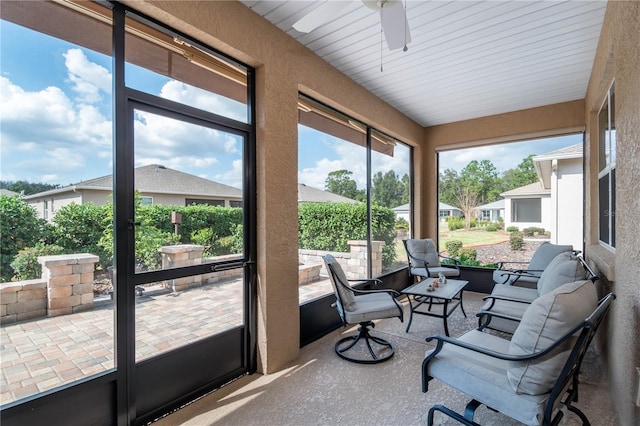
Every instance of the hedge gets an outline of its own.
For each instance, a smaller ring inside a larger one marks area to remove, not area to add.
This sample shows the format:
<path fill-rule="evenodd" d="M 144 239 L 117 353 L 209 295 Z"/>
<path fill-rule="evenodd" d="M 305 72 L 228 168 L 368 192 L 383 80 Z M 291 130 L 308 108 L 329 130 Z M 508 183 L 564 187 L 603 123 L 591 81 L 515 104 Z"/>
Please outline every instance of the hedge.
<path fill-rule="evenodd" d="M 298 206 L 299 234 L 299 248 L 304 249 L 349 252 L 348 240 L 367 240 L 367 204 L 335 203 L 303 203 Z M 396 255 L 394 242 L 395 234 L 394 229 L 396 216 L 393 210 L 373 204 L 372 209 L 372 239 L 378 241 L 384 241 L 383 254 L 383 267 L 388 267 L 395 261 Z"/>

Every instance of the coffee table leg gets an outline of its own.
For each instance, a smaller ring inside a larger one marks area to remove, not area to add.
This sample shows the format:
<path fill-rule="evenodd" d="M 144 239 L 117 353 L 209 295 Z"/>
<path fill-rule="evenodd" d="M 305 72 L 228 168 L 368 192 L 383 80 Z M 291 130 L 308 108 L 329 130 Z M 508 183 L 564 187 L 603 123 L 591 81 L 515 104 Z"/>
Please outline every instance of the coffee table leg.
<path fill-rule="evenodd" d="M 410 311 L 410 315 L 408 324 L 406 330 L 406 332 L 408 332 L 410 328 L 412 322 L 413 316 L 413 312 L 414 310 L 413 305 L 411 301 L 411 296 L 407 294 L 407 298 L 409 303 Z"/>
<path fill-rule="evenodd" d="M 448 299 L 444 299 L 443 308 L 444 306 L 443 314 L 443 318 L 445 335 L 448 337 L 449 337 L 449 333 L 447 321 L 448 316 L 447 311 L 448 303 Z"/>
<path fill-rule="evenodd" d="M 460 293 L 460 305 L 462 312 L 464 316 L 464 318 L 467 318 L 467 316 L 464 309 L 463 302 L 463 290 L 461 290 Z"/>

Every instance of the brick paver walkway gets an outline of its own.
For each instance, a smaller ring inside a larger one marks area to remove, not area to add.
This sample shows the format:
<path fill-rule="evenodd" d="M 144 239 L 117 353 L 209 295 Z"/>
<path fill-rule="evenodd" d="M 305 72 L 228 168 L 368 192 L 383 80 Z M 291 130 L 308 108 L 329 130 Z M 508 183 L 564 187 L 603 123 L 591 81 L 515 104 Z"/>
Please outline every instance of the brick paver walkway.
<path fill-rule="evenodd" d="M 0 404 L 5 404 L 114 368 L 114 317 L 113 304 L 109 303 L 86 312 L 3 325 L 0 329 Z M 142 360 L 242 324 L 242 281 L 237 279 L 200 287 L 177 293 L 163 293 L 145 295 L 136 299 L 136 360 Z M 299 287 L 301 302 L 332 291 L 328 279 Z"/>

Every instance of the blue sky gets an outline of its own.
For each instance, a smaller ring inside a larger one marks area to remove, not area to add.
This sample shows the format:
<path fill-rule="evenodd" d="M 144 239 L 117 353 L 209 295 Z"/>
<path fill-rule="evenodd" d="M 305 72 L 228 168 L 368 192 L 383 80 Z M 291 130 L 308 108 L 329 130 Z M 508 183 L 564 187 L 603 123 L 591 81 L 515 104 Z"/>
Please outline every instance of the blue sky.
<path fill-rule="evenodd" d="M 66 185 L 110 174 L 112 170 L 112 154 L 111 57 L 2 21 L 0 27 L 0 180 L 21 180 Z M 239 138 L 210 129 L 201 128 L 140 111 L 135 115 L 135 165 L 159 164 L 237 187 L 241 187 L 242 167 L 242 146 Z M 366 166 L 363 148 L 299 125 L 299 182 L 321 189 L 329 172 L 341 169 L 351 170 L 360 189 L 366 186 Z M 129 65 L 126 70 L 127 85 L 149 93 L 228 116 L 243 121 L 247 115 L 244 105 L 137 67 Z M 460 170 L 471 160 L 490 159 L 500 172 L 516 166 L 527 155 L 544 153 L 582 141 L 580 135 L 567 138 L 556 138 L 441 153 L 441 169 L 450 168 Z M 408 170 L 408 149 L 397 148 L 393 157 L 374 153 L 372 160 L 373 172 L 395 170 L 400 176 Z"/>

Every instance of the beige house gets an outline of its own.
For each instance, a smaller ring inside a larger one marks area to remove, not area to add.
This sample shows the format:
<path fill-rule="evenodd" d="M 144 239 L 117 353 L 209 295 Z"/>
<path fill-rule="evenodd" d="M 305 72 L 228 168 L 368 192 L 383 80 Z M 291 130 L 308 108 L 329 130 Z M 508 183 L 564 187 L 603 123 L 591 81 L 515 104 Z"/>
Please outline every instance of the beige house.
<path fill-rule="evenodd" d="M 136 188 L 139 192 L 142 205 L 158 204 L 182 206 L 194 204 L 204 204 L 231 207 L 239 207 L 242 202 L 242 191 L 237 188 L 165 167 L 165 166 L 153 164 L 136 168 L 135 173 Z M 69 204 L 83 204 L 92 203 L 96 205 L 103 205 L 111 200 L 113 184 L 111 175 L 84 181 L 72 185 L 31 195 L 24 197 L 28 204 L 34 207 L 39 217 L 50 221 L 57 211 Z"/>
<path fill-rule="evenodd" d="M 540 181 L 505 192 L 501 194 L 504 198 L 504 209 L 505 227 L 517 226 L 520 230 L 529 227 L 538 227 L 550 232 L 550 239 L 553 244 L 571 244 L 577 249 L 582 250 L 583 242 L 583 214 L 582 210 L 583 188 L 582 154 L 583 144 L 576 144 L 558 150 L 534 157 L 533 163 Z"/>

